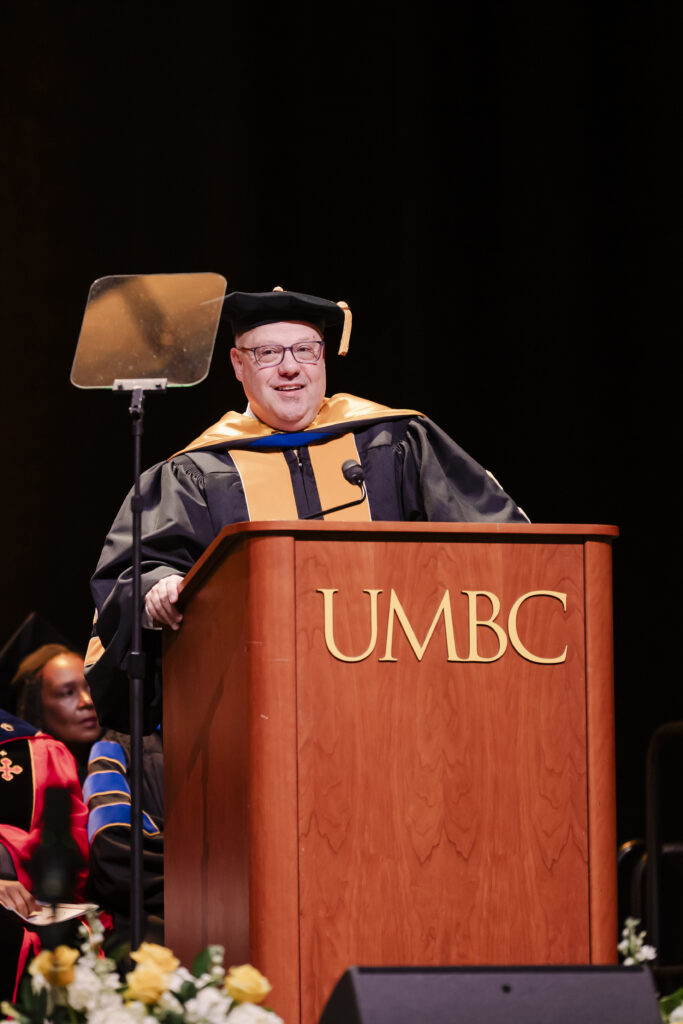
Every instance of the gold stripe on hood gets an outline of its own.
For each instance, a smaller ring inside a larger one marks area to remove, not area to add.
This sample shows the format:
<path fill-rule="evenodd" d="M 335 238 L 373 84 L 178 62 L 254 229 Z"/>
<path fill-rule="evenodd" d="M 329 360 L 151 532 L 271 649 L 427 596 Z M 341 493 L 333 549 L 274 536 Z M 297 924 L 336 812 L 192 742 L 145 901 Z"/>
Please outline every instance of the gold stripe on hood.
<path fill-rule="evenodd" d="M 247 506 L 248 518 L 252 521 L 291 520 L 298 519 L 298 514 L 289 467 L 282 452 L 276 451 L 266 453 L 249 450 L 234 450 L 230 454 L 240 476 Z"/>
<path fill-rule="evenodd" d="M 360 457 L 353 433 L 346 433 L 319 445 L 312 445 L 308 450 L 322 510 L 358 500 L 361 493 L 357 485 L 349 483 L 344 476 L 341 468 L 345 460 L 350 459 L 360 464 Z M 368 498 L 362 503 L 324 516 L 324 520 L 355 521 L 371 521 L 371 514 Z"/>
<path fill-rule="evenodd" d="M 318 414 L 306 430 L 313 430 L 345 424 L 349 422 L 378 419 L 392 419 L 423 414 L 411 409 L 395 409 L 345 393 L 340 393 L 324 399 Z M 231 411 L 183 449 L 175 454 L 221 445 L 230 445 L 281 433 L 254 417 Z"/>

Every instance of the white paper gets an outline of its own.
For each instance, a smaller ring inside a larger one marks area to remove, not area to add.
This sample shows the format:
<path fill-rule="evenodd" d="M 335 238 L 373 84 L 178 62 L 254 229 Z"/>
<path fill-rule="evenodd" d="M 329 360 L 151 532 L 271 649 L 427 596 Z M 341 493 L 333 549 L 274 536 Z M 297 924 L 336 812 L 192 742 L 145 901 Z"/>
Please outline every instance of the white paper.
<path fill-rule="evenodd" d="M 77 904 L 65 903 L 59 903 L 54 906 L 40 903 L 41 910 L 27 917 L 15 911 L 20 918 L 32 926 L 42 926 L 61 923 L 83 915 L 89 910 L 95 911 L 99 909 L 97 904 L 89 903 L 81 903 Z"/>

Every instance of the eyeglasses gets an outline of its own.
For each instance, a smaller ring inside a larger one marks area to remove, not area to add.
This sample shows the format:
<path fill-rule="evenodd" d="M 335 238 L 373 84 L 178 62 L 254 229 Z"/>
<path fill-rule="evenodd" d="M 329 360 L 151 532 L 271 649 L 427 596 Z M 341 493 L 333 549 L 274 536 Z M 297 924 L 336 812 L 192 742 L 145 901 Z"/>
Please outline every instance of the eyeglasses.
<path fill-rule="evenodd" d="M 298 342 L 290 346 L 285 346 L 277 344 L 256 346 L 252 348 L 236 346 L 239 352 L 250 352 L 258 365 L 269 367 L 279 365 L 283 360 L 286 351 L 290 351 L 297 362 L 307 364 L 319 362 L 324 345 L 322 341 L 311 340 Z"/>

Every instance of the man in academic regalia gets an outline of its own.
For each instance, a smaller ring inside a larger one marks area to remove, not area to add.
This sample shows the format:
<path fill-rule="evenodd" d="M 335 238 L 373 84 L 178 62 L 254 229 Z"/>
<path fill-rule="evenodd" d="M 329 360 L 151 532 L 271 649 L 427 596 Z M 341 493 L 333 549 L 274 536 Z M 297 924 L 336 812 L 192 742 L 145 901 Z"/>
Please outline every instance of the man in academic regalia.
<path fill-rule="evenodd" d="M 233 330 L 232 366 L 249 402 L 244 413 L 230 412 L 177 455 L 142 475 L 142 586 L 145 604 L 144 641 L 148 656 L 147 727 L 154 725 L 160 715 L 158 626 L 179 629 L 182 618 L 176 605 L 185 574 L 226 524 L 248 520 L 290 520 L 318 514 L 357 498 L 359 490 L 342 475 L 341 464 L 351 459 L 361 464 L 367 487 L 367 501 L 323 518 L 346 520 L 524 522 L 527 517 L 492 477 L 432 422 L 416 411 L 390 408 L 343 393 L 326 398 L 325 342 L 340 334 L 340 355 L 347 350 L 351 316 L 346 304 L 277 289 L 264 293 L 232 293 L 225 299 L 224 312 Z M 130 644 L 132 595 L 130 494 L 112 527 L 91 584 L 98 614 L 86 661 L 88 677 L 101 721 L 112 728 L 126 729 L 127 716 L 125 660 Z"/>

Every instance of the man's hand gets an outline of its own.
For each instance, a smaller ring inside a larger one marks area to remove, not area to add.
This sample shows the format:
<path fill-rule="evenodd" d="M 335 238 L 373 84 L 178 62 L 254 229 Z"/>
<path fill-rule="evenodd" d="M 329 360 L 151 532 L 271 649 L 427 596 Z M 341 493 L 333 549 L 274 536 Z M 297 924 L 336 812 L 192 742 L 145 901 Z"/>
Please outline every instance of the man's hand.
<path fill-rule="evenodd" d="M 23 885 L 22 883 L 16 880 L 0 880 L 0 904 L 9 910 L 16 911 L 24 917 L 28 917 L 33 913 L 37 912 L 41 909 L 32 895 Z"/>
<path fill-rule="evenodd" d="M 157 623 L 169 626 L 175 630 L 179 629 L 183 616 L 175 606 L 182 588 L 183 577 L 175 574 L 165 577 L 152 587 L 145 597 L 145 608 L 150 617 Z"/>

